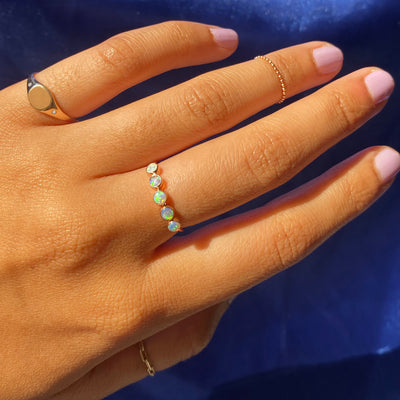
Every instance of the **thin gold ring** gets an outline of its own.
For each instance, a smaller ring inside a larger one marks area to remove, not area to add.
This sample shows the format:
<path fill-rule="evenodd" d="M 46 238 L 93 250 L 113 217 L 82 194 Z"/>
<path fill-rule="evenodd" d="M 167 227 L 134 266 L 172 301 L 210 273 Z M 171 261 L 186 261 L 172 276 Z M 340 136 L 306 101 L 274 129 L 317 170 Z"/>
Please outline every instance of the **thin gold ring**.
<path fill-rule="evenodd" d="M 145 364 L 146 366 L 147 371 L 150 376 L 154 376 L 155 374 L 155 370 L 151 365 L 147 354 L 144 346 L 144 342 L 140 340 L 139 344 L 139 348 L 141 359 Z"/>
<path fill-rule="evenodd" d="M 71 122 L 75 120 L 67 115 L 61 108 L 52 92 L 44 85 L 37 80 L 33 72 L 27 79 L 27 93 L 28 99 L 33 108 L 45 114 L 57 119 Z"/>
<path fill-rule="evenodd" d="M 265 56 L 260 55 L 258 56 L 257 56 L 253 59 L 261 59 L 267 61 L 272 67 L 279 80 L 281 88 L 281 98 L 278 102 L 278 104 L 281 104 L 286 98 L 286 87 L 285 82 L 282 75 L 278 69 L 275 65 L 269 58 Z"/>

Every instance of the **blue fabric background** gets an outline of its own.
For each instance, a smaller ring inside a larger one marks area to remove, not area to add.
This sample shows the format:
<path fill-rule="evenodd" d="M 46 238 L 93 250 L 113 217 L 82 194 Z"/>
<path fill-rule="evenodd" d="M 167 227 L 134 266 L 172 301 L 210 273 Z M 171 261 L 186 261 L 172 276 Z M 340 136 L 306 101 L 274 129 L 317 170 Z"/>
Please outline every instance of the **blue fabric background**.
<path fill-rule="evenodd" d="M 344 228 L 297 266 L 261 284 L 237 298 L 222 320 L 210 345 L 198 356 L 110 396 L 108 400 L 137 399 L 155 400 L 256 399 L 267 397 L 271 399 L 400 399 L 400 284 L 399 209 L 400 183 L 396 181 L 389 192 L 359 218 Z M 390 71 L 396 80 L 400 82 L 400 3 L 396 0 L 90 0 L 83 1 L 32 0 L 1 0 L 0 5 L 0 86 L 4 87 L 62 58 L 96 43 L 118 32 L 170 19 L 193 20 L 237 29 L 241 42 L 236 53 L 226 61 L 165 74 L 124 93 L 102 108 L 101 112 L 144 96 L 213 68 L 244 60 L 281 47 L 315 39 L 328 40 L 342 48 L 345 56 L 343 74 L 364 66 L 377 65 Z M 255 207 L 316 176 L 348 156 L 370 145 L 387 144 L 400 150 L 400 130 L 398 122 L 400 93 L 397 89 L 383 112 L 354 134 L 330 150 L 283 187 L 241 207 L 239 211 Z"/>

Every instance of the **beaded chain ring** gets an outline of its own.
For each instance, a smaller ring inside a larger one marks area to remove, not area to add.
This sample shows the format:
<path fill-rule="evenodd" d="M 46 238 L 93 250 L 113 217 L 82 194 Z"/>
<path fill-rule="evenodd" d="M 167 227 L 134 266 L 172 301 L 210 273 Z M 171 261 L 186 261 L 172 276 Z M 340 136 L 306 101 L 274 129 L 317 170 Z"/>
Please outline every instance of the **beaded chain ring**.
<path fill-rule="evenodd" d="M 269 64 L 273 69 L 279 80 L 279 81 L 281 88 L 281 97 L 279 101 L 278 100 L 278 104 L 281 104 L 286 98 L 286 87 L 285 82 L 282 75 L 278 69 L 275 65 L 269 58 L 265 56 L 260 55 L 253 58 L 256 59 L 260 59 L 265 61 L 269 63 Z"/>

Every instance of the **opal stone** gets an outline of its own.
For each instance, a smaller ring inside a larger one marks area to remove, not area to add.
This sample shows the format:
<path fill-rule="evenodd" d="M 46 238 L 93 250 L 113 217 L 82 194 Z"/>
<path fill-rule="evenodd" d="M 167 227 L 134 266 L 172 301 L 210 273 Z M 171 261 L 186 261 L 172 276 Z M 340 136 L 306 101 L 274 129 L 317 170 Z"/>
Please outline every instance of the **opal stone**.
<path fill-rule="evenodd" d="M 168 225 L 168 227 L 169 231 L 174 232 L 176 232 L 180 230 L 180 223 L 176 221 L 170 221 Z"/>
<path fill-rule="evenodd" d="M 155 174 L 151 176 L 150 181 L 150 185 L 154 188 L 156 188 L 160 186 L 162 181 L 160 176 Z"/>
<path fill-rule="evenodd" d="M 147 170 L 145 170 L 149 173 L 154 173 L 157 171 L 158 165 L 156 163 L 152 163 L 147 166 Z"/>
<path fill-rule="evenodd" d="M 167 197 L 165 193 L 163 191 L 159 190 L 157 190 L 153 197 L 154 200 L 156 204 L 160 205 L 164 205 L 166 202 Z"/>
<path fill-rule="evenodd" d="M 161 209 L 161 217 L 166 220 L 172 220 L 173 216 L 174 216 L 174 212 L 172 208 L 166 206 Z"/>

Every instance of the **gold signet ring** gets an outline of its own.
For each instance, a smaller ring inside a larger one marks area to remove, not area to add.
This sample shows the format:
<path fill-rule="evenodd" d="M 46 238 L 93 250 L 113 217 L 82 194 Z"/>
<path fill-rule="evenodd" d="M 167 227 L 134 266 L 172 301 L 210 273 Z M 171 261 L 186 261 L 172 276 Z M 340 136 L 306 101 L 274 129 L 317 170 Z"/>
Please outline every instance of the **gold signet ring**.
<path fill-rule="evenodd" d="M 69 116 L 64 112 L 62 110 L 58 104 L 54 96 L 50 90 L 40 82 L 35 79 L 35 74 L 31 74 L 27 80 L 27 93 L 29 101 L 33 108 L 52 117 L 62 120 L 67 121 L 74 121 L 74 119 Z"/>

